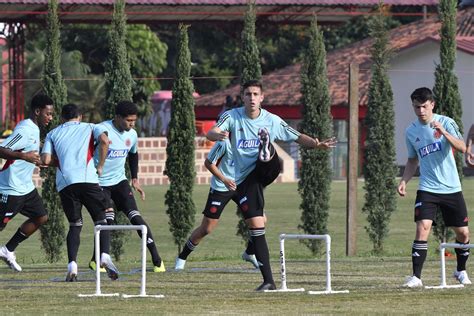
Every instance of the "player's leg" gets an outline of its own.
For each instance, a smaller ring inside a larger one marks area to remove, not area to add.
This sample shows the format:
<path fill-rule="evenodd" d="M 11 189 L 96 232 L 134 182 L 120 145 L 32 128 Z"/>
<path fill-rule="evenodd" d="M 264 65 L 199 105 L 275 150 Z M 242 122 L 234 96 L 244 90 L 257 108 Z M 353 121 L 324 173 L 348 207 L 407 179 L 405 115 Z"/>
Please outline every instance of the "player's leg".
<path fill-rule="evenodd" d="M 281 171 L 281 167 L 278 155 L 272 144 L 270 143 L 269 138 L 268 132 L 265 128 L 261 128 L 259 132 L 260 145 L 259 148 L 259 159 L 257 159 L 255 170 L 256 172 L 258 181 L 265 187 L 272 183 L 279 175 Z"/>
<path fill-rule="evenodd" d="M 115 222 L 115 212 L 113 206 L 113 202 L 111 199 L 111 192 L 110 187 L 103 187 L 103 193 L 105 197 L 107 203 L 107 207 L 105 211 L 105 215 L 107 223 L 107 225 L 113 225 Z M 95 255 L 95 243 L 93 240 L 93 250 L 90 262 L 89 263 L 89 268 L 94 271 L 95 271 L 97 267 Z M 103 268 L 99 266 L 100 272 L 105 272 L 107 271 Z"/>
<path fill-rule="evenodd" d="M 260 267 L 261 263 L 256 260 L 254 243 L 253 242 L 249 235 L 249 240 L 248 240 L 246 249 L 244 251 L 241 256 L 243 260 L 249 262 L 257 269 Z M 266 215 L 264 212 L 264 221 L 266 227 L 267 219 Z"/>
<path fill-rule="evenodd" d="M 13 196 L 2 193 L 0 201 L 0 232 L 4 229 L 9 221 L 11 221 L 23 206 L 25 201 L 24 196 Z M 9 248 L 7 247 L 8 243 L 12 243 L 12 239 L 18 239 L 24 240 L 27 237 L 21 234 L 15 238 L 15 235 L 18 235 L 18 231 L 6 245 L 0 247 L 0 260 L 4 261 L 11 269 L 18 272 L 22 271 L 21 267 L 16 261 L 16 257 L 14 251 L 16 246 L 9 245 Z"/>

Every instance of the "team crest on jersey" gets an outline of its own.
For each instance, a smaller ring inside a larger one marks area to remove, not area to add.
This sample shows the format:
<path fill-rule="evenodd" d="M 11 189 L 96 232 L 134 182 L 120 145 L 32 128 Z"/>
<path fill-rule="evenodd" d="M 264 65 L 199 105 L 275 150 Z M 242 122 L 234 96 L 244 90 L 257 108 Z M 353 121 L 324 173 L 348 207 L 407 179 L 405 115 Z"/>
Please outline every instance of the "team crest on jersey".
<path fill-rule="evenodd" d="M 128 154 L 128 149 L 121 149 L 117 150 L 113 149 L 109 149 L 108 152 L 107 158 L 112 159 L 119 158 L 123 158 L 127 156 Z"/>
<path fill-rule="evenodd" d="M 260 143 L 259 139 L 250 139 L 248 140 L 244 139 L 240 139 L 239 141 L 238 139 L 237 148 L 239 149 L 258 148 L 260 144 Z"/>
<path fill-rule="evenodd" d="M 131 140 L 130 139 L 126 139 L 125 144 L 127 147 L 130 147 L 131 143 Z"/>
<path fill-rule="evenodd" d="M 433 133 L 434 138 L 437 139 L 441 138 L 442 135 L 440 131 L 436 129 L 435 129 Z"/>
<path fill-rule="evenodd" d="M 436 142 L 420 148 L 419 147 L 419 151 L 421 158 L 423 158 L 435 152 L 441 151 L 442 147 L 441 146 L 441 142 Z"/>

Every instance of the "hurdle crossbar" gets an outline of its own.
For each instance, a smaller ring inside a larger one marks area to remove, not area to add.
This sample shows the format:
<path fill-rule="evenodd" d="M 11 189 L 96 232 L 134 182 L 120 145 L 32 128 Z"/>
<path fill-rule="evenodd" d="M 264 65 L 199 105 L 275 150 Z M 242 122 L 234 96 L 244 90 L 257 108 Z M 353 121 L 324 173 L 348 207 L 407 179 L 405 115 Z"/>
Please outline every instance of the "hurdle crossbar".
<path fill-rule="evenodd" d="M 337 291 L 333 291 L 331 285 L 331 267 L 330 263 L 331 247 L 331 239 L 328 234 L 322 235 L 296 234 L 280 234 L 280 254 L 281 276 L 281 288 L 273 291 L 267 291 L 270 292 L 302 292 L 306 290 L 303 288 L 293 289 L 289 289 L 287 286 L 286 268 L 285 251 L 285 239 L 311 239 L 324 240 L 326 247 L 326 289 L 323 291 L 308 291 L 308 294 L 328 294 L 345 293 L 349 293 L 349 290 Z"/>
<path fill-rule="evenodd" d="M 78 294 L 79 297 L 107 296 L 119 296 L 119 293 L 113 293 L 105 294 L 101 292 L 100 261 L 100 232 L 104 230 L 112 231 L 115 230 L 140 230 L 142 235 L 141 237 L 142 243 L 141 255 L 142 259 L 142 268 L 141 281 L 140 294 L 136 295 L 132 295 L 122 294 L 123 298 L 145 297 L 162 298 L 165 296 L 163 295 L 146 295 L 146 254 L 147 248 L 146 246 L 148 229 L 147 229 L 146 225 L 97 225 L 94 227 L 95 245 L 96 276 L 96 292 L 93 294 Z"/>
<path fill-rule="evenodd" d="M 456 288 L 461 288 L 465 286 L 462 284 L 451 285 L 447 285 L 446 280 L 446 270 L 445 249 L 448 248 L 474 248 L 474 244 L 470 244 L 448 243 L 441 243 L 439 247 L 440 252 L 441 274 L 441 284 L 438 286 L 425 286 L 426 289 L 435 289 Z"/>

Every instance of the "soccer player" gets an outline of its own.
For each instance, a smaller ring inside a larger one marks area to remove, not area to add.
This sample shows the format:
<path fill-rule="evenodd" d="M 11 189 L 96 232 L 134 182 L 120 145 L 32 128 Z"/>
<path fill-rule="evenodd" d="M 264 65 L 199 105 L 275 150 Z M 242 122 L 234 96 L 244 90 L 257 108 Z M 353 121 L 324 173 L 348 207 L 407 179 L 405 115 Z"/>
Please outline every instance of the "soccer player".
<path fill-rule="evenodd" d="M 262 85 L 259 81 L 253 80 L 243 85 L 243 95 L 244 107 L 233 109 L 224 113 L 216 124 L 207 134 L 208 139 L 215 141 L 229 138 L 229 132 L 235 166 L 235 182 L 237 186 L 237 192 L 240 209 L 249 228 L 249 233 L 255 249 L 256 260 L 261 263 L 259 267 L 263 277 L 263 282 L 255 291 L 273 290 L 275 287 L 270 265 L 268 248 L 265 237 L 265 219 L 263 215 L 264 203 L 263 188 L 273 182 L 280 172 L 280 165 L 278 156 L 271 143 L 275 140 L 294 141 L 305 147 L 327 149 L 334 147 L 336 142 L 333 138 L 322 141 L 298 132 L 289 126 L 279 117 L 261 108 L 264 97 Z"/>
<path fill-rule="evenodd" d="M 129 183 L 125 174 L 125 163 L 128 156 L 130 170 L 132 187 L 140 194 L 142 200 L 145 200 L 145 192 L 141 187 L 138 180 L 138 156 L 137 147 L 138 143 L 137 134 L 133 128 L 137 119 L 138 109 L 134 103 L 127 101 L 121 101 L 116 106 L 114 119 L 102 122 L 98 125 L 107 132 L 110 143 L 102 175 L 99 176 L 99 183 L 106 195 L 108 201 L 112 200 L 118 210 L 124 213 L 133 225 L 146 225 L 148 229 L 147 238 L 147 247 L 151 255 L 152 262 L 154 266 L 153 272 L 165 272 L 166 270 L 163 262 L 159 254 L 150 228 L 141 215 L 139 211 Z M 106 219 L 110 226 L 114 223 L 115 216 L 113 207 L 110 204 L 106 211 Z M 100 153 L 97 149 L 94 155 L 94 159 L 98 165 L 100 159 Z M 94 252 L 89 267 L 95 271 L 95 255 Z M 139 235 L 141 239 L 141 231 L 137 231 Z"/>
<path fill-rule="evenodd" d="M 0 173 L 0 191 L 1 195 L 0 206 L 0 232 L 4 229 L 8 222 L 19 212 L 28 218 L 5 245 L 0 248 L 0 258 L 8 264 L 11 269 L 18 272 L 22 270 L 16 259 L 14 252 L 17 246 L 35 232 L 39 227 L 47 222 L 48 217 L 42 201 L 32 181 L 32 177 L 35 166 L 41 163 L 39 154 L 40 144 L 40 127 L 48 126 L 53 117 L 53 101 L 47 96 L 43 94 L 33 96 L 30 106 L 30 114 L 29 118 L 19 122 L 11 135 L 0 144 L 0 158 L 7 159 Z"/>
<path fill-rule="evenodd" d="M 406 196 L 406 185 L 415 173 L 419 163 L 420 169 L 420 179 L 414 209 L 414 219 L 416 223 L 416 235 L 412 247 L 412 256 L 413 274 L 403 286 L 411 288 L 422 287 L 421 275 L 423 264 L 426 258 L 428 246 L 427 241 L 438 207 L 441 211 L 446 227 L 452 227 L 456 236 L 456 243 L 463 244 L 469 244 L 469 235 L 467 211 L 453 153 L 454 150 L 465 152 L 466 148 L 458 127 L 454 120 L 448 117 L 433 113 L 435 105 L 432 91 L 428 88 L 417 88 L 411 95 L 412 105 L 418 119 L 411 123 L 406 130 L 406 141 L 408 152 L 408 158 L 402 178 L 397 189 L 400 196 Z M 471 284 L 466 271 L 466 265 L 469 255 L 469 248 L 456 248 L 457 266 L 454 276 L 460 284 Z"/>
<path fill-rule="evenodd" d="M 474 135 L 474 124 L 472 124 L 468 133 L 466 143 L 466 163 L 468 167 L 474 168 L 474 153 L 473 149 Z"/>
<path fill-rule="evenodd" d="M 56 186 L 60 196 L 64 212 L 69 222 L 69 229 L 67 237 L 68 265 L 68 271 L 65 280 L 71 282 L 77 280 L 77 255 L 80 243 L 80 235 L 83 223 L 81 209 L 84 204 L 95 225 L 107 225 L 105 214 L 107 203 L 105 195 L 98 183 L 98 175 L 101 175 L 106 157 L 109 144 L 106 130 L 101 126 L 81 122 L 82 116 L 78 107 L 74 104 L 67 104 L 62 109 L 61 117 L 64 123 L 55 128 L 47 134 L 43 148 L 41 158 L 44 165 L 57 165 Z M 113 263 L 109 254 L 110 231 L 100 231 L 101 265 L 107 272 L 112 281 L 118 278 L 118 271 Z M 93 156 L 95 145 L 99 153 L 98 165 L 94 164 Z"/>

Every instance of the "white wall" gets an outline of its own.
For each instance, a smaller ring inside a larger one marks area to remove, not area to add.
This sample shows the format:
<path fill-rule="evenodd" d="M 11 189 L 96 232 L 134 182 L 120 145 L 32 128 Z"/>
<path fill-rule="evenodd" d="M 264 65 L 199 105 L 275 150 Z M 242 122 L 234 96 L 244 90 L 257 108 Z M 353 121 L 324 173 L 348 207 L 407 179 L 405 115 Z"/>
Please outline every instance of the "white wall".
<path fill-rule="evenodd" d="M 411 105 L 410 95 L 414 89 L 425 86 L 432 89 L 434 82 L 435 63 L 439 63 L 439 43 L 434 41 L 428 41 L 426 42 L 405 50 L 398 54 L 392 60 L 389 74 L 394 95 L 395 111 L 395 126 L 396 160 L 398 165 L 403 165 L 406 163 L 407 153 L 404 136 L 405 129 L 416 118 Z M 461 95 L 463 108 L 463 116 L 464 134 L 466 134 L 469 128 L 474 122 L 474 56 L 458 50 L 456 65 L 456 73 L 458 77 L 458 83 Z"/>

